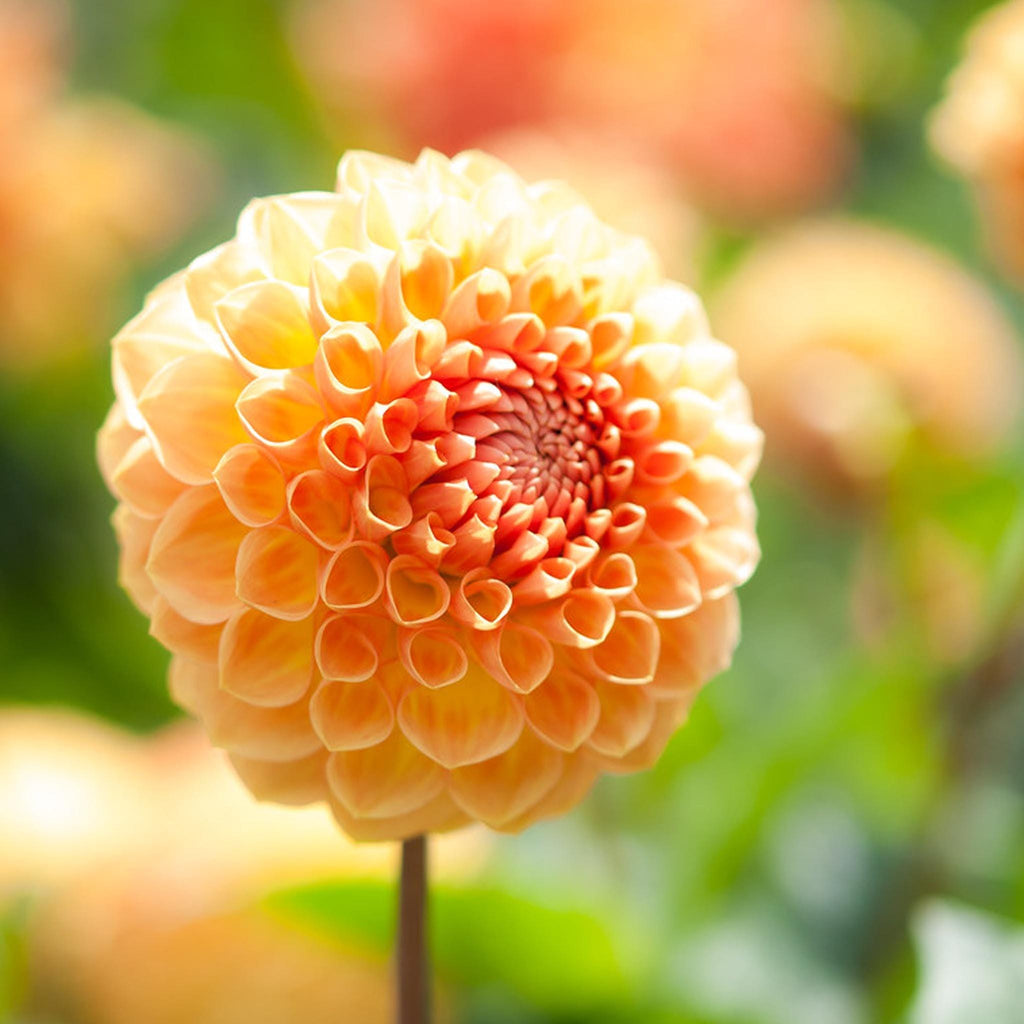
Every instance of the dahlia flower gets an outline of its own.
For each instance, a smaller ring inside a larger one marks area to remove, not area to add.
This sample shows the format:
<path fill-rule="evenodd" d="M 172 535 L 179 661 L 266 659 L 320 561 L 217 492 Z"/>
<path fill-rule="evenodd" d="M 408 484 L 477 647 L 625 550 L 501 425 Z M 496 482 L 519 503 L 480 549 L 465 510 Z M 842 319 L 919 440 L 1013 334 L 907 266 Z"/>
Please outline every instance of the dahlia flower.
<path fill-rule="evenodd" d="M 255 795 L 292 804 L 327 799 L 341 825 L 356 838 L 399 838 L 478 821 L 513 831 L 576 805 L 600 771 L 630 772 L 653 764 L 703 682 L 727 664 L 738 634 L 734 588 L 750 576 L 758 556 L 749 483 L 761 447 L 731 350 L 711 337 L 694 293 L 662 278 L 648 245 L 604 226 L 574 192 L 557 183 L 529 184 L 482 152 L 447 158 L 426 150 L 414 164 L 353 152 L 340 163 L 336 190 L 256 200 L 241 215 L 236 236 L 164 283 L 114 341 L 115 404 L 100 434 L 98 458 L 116 496 L 122 580 L 171 653 L 171 693 L 200 719 Z"/>
<path fill-rule="evenodd" d="M 716 330 L 737 350 L 758 418 L 769 437 L 769 452 L 779 464 L 801 468 L 815 478 L 856 490 L 880 483 L 896 464 L 913 436 L 945 455 L 975 457 L 992 453 L 1019 414 L 1023 367 L 1013 329 L 990 293 L 948 257 L 895 231 L 838 218 L 799 225 L 757 245 L 724 286 L 711 311 Z"/>
<path fill-rule="evenodd" d="M 66 99 L 58 92 L 65 71 L 60 56 L 64 9 L 54 4 L 0 0 L 0 360 L 9 365 L 22 365 L 81 343 L 94 329 L 106 329 L 112 293 L 132 262 L 155 254 L 177 238 L 192 219 L 211 188 L 212 166 L 195 141 L 124 103 L 100 98 Z"/>
<path fill-rule="evenodd" d="M 695 201 L 728 218 L 762 217 L 807 207 L 830 194 L 844 171 L 850 143 L 838 94 L 850 91 L 843 28 L 836 0 L 646 0 L 626 5 L 614 0 L 532 0 L 514 5 L 463 0 L 307 0 L 299 11 L 295 33 L 301 61 L 349 133 L 353 120 L 370 110 L 370 125 L 385 127 L 383 143 L 413 152 L 425 144 L 448 151 L 484 144 L 495 131 L 541 128 L 555 134 L 569 127 L 623 138 L 623 150 L 660 164 L 681 180 Z"/>
<path fill-rule="evenodd" d="M 931 141 L 937 152 L 974 186 L 990 243 L 1000 261 L 1010 273 L 1024 278 L 1024 109 L 1024 2 L 1013 0 L 984 13 L 968 38 L 965 57 L 950 77 L 945 98 L 934 113 L 930 125 Z"/>

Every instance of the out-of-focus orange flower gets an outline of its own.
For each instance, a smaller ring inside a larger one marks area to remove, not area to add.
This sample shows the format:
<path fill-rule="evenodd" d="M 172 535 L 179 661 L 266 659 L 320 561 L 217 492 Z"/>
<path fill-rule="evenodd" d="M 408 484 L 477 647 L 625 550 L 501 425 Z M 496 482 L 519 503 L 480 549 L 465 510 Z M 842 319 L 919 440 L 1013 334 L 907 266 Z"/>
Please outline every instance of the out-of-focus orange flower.
<path fill-rule="evenodd" d="M 72 348 L 106 325 L 113 290 L 132 262 L 153 255 L 178 236 L 205 198 L 211 181 L 210 162 L 192 140 L 122 103 L 108 100 L 61 100 L 54 95 L 62 70 L 55 51 L 64 8 L 0 0 L 0 359 L 12 365 L 30 363 L 56 349 Z"/>
<path fill-rule="evenodd" d="M 482 147 L 507 163 L 526 180 L 554 178 L 571 183 L 603 221 L 620 230 L 645 238 L 652 246 L 673 279 L 690 283 L 694 278 L 701 223 L 695 210 L 683 199 L 678 184 L 663 166 L 635 153 L 624 139 L 583 132 L 567 126 L 557 132 L 522 129 L 498 133 L 485 139 Z"/>
<path fill-rule="evenodd" d="M 27 1010 L 34 1016 L 118 1024 L 144 1020 L 156 1024 L 281 1024 L 295 1020 L 382 1020 L 391 1015 L 387 967 L 357 950 L 326 946 L 250 906 L 272 888 L 334 877 L 393 877 L 395 849 L 352 844 L 319 810 L 273 807 L 254 803 L 220 752 L 212 750 L 197 726 L 177 724 L 145 739 L 78 714 L 15 708 L 0 712 L 0 888 L 0 905 L 28 891 L 33 894 L 26 922 Z M 441 877 L 464 879 L 481 865 L 489 846 L 482 830 L 442 838 L 436 845 L 433 867 Z"/>
<path fill-rule="evenodd" d="M 301 10 L 296 34 L 302 58 L 321 94 L 348 116 L 367 111 L 394 131 L 398 145 L 412 151 L 425 144 L 450 151 L 484 140 L 496 131 L 527 127 L 556 131 L 568 125 L 622 138 L 627 152 L 644 153 L 678 174 L 696 200 L 728 218 L 750 218 L 806 207 L 826 196 L 842 174 L 850 146 L 836 94 L 847 90 L 843 33 L 833 0 L 644 0 L 626 5 L 613 0 L 536 0 L 514 5 L 454 0 L 311 0 Z"/>
<path fill-rule="evenodd" d="M 756 246 L 724 287 L 712 311 L 715 328 L 739 353 L 742 370 L 777 464 L 794 464 L 817 478 L 860 488 L 880 481 L 893 468 L 914 433 L 938 450 L 958 457 L 991 454 L 1021 410 L 1022 364 L 1013 329 L 988 291 L 945 255 L 891 230 L 837 218 L 800 225 Z"/>
<path fill-rule="evenodd" d="M 727 664 L 738 633 L 734 589 L 752 573 L 758 556 L 749 483 L 761 447 L 731 350 L 710 338 L 699 301 L 688 288 L 663 280 L 648 245 L 604 226 L 572 190 L 555 182 L 528 185 L 503 164 L 479 152 L 448 159 L 426 150 L 414 165 L 356 152 L 341 160 L 336 191 L 255 200 L 241 215 L 236 236 L 163 284 L 114 342 L 115 405 L 101 433 L 98 457 L 116 496 L 122 580 L 172 653 L 172 693 L 203 722 L 256 795 L 297 804 L 327 798 L 341 824 L 357 838 L 392 838 L 479 821 L 511 831 L 574 806 L 601 770 L 628 772 L 653 764 L 703 682 Z"/>
<path fill-rule="evenodd" d="M 1015 276 L 1024 279 L 1024 3 L 1014 0 L 986 12 L 969 35 L 965 57 L 950 78 L 946 97 L 934 113 L 930 126 L 931 142 L 944 159 L 974 185 L 990 242 L 1000 262 Z"/>

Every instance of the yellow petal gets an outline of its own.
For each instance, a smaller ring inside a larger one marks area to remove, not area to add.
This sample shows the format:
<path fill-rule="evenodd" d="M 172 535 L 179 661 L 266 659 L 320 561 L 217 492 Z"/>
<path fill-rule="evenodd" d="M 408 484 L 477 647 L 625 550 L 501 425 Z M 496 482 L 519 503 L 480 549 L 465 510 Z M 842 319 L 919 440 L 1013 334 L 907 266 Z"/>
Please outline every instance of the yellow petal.
<path fill-rule="evenodd" d="M 449 605 L 450 593 L 447 583 L 436 571 L 425 565 L 413 556 L 399 555 L 389 561 L 385 582 L 385 606 L 394 621 L 404 626 L 416 626 L 425 624 L 443 615 Z"/>
<path fill-rule="evenodd" d="M 310 470 L 293 478 L 287 489 L 287 502 L 291 520 L 294 526 L 312 541 L 323 548 L 338 549 L 348 542 L 352 535 L 352 519 L 350 511 L 350 489 L 335 476 L 321 470 Z"/>
<path fill-rule="evenodd" d="M 317 349 L 317 340 L 310 325 L 307 292 L 279 281 L 269 280 L 245 284 L 224 296 L 215 305 L 216 318 L 228 347 L 248 372 L 257 374 L 264 370 L 279 370 L 311 364 Z"/>

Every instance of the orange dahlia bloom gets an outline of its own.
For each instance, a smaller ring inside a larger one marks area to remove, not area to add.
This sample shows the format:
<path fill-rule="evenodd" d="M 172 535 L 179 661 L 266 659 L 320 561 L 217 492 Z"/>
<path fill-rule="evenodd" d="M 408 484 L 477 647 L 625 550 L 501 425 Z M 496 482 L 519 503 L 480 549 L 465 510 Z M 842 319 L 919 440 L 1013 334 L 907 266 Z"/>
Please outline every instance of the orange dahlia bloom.
<path fill-rule="evenodd" d="M 838 7 L 833 0 L 645 0 L 624 5 L 618 0 L 529 0 L 514 5 L 458 0 L 309 0 L 300 8 L 296 34 L 302 64 L 316 80 L 316 92 L 336 107 L 349 131 L 353 119 L 371 110 L 371 122 L 395 133 L 388 141 L 413 151 L 426 144 L 451 152 L 468 145 L 484 145 L 493 132 L 538 127 L 557 133 L 568 126 L 622 137 L 627 152 L 644 153 L 679 177 L 696 200 L 729 218 L 761 217 L 808 206 L 829 195 L 842 175 L 851 146 L 838 94 L 850 91 L 848 59 Z"/>
<path fill-rule="evenodd" d="M 715 329 L 737 349 L 758 417 L 769 438 L 769 452 L 782 464 L 798 466 L 815 477 L 856 489 L 878 483 L 894 467 L 914 435 L 938 451 L 960 457 L 977 457 L 993 452 L 1019 415 L 1024 372 L 1013 328 L 990 293 L 948 257 L 895 231 L 837 218 L 799 225 L 761 243 L 752 251 L 721 291 L 712 310 Z"/>
<path fill-rule="evenodd" d="M 1024 3 L 1014 0 L 986 12 L 969 35 L 965 57 L 949 79 L 947 95 L 934 114 L 930 126 L 932 144 L 943 158 L 974 185 L 990 242 L 1000 261 L 1012 273 L 1024 279 Z"/>
<path fill-rule="evenodd" d="M 733 589 L 750 575 L 758 558 L 749 481 L 761 449 L 732 351 L 710 337 L 698 299 L 687 289 L 662 279 L 647 244 L 604 226 L 574 192 L 556 183 L 529 184 L 482 152 L 447 158 L 426 150 L 414 165 L 356 152 L 341 160 L 336 190 L 256 200 L 242 213 L 236 236 L 163 284 L 114 341 L 115 404 L 100 435 L 99 460 L 116 496 L 122 580 L 172 652 L 171 692 L 206 725 L 256 795 L 297 804 L 326 798 L 343 826 L 357 838 L 392 838 L 479 821 L 511 831 L 575 805 L 601 770 L 628 772 L 651 765 L 682 720 L 698 686 L 728 663 L 738 632 Z"/>
<path fill-rule="evenodd" d="M 57 92 L 65 71 L 59 56 L 65 10 L 54 3 L 0 0 L 0 361 L 19 366 L 82 343 L 95 329 L 107 329 L 113 291 L 134 261 L 154 255 L 180 235 L 206 197 L 213 177 L 209 160 L 192 139 L 124 103 L 108 99 L 64 99 Z"/>

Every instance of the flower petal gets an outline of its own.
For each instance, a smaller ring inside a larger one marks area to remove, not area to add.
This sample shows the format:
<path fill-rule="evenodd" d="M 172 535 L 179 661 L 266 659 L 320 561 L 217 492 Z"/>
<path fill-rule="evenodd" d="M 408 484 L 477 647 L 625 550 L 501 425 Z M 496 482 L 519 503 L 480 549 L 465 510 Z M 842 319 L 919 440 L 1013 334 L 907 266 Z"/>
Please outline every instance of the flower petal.
<path fill-rule="evenodd" d="M 380 744 L 392 733 L 395 716 L 390 702 L 375 678 L 358 682 L 348 682 L 337 680 L 324 680 L 310 700 L 309 711 L 312 724 L 326 748 L 333 751 L 362 749 Z"/>
<path fill-rule="evenodd" d="M 294 622 L 280 620 L 253 609 L 246 609 L 231 618 L 225 625 L 220 639 L 219 656 L 220 685 L 223 690 L 251 704 L 266 707 L 279 707 L 295 703 L 304 695 L 312 679 L 313 621 L 309 618 Z"/>
<path fill-rule="evenodd" d="M 318 550 L 308 540 L 284 526 L 268 526 L 250 532 L 244 539 L 238 551 L 236 570 L 236 593 L 242 601 L 277 618 L 288 620 L 300 620 L 311 614 L 317 603 Z"/>

